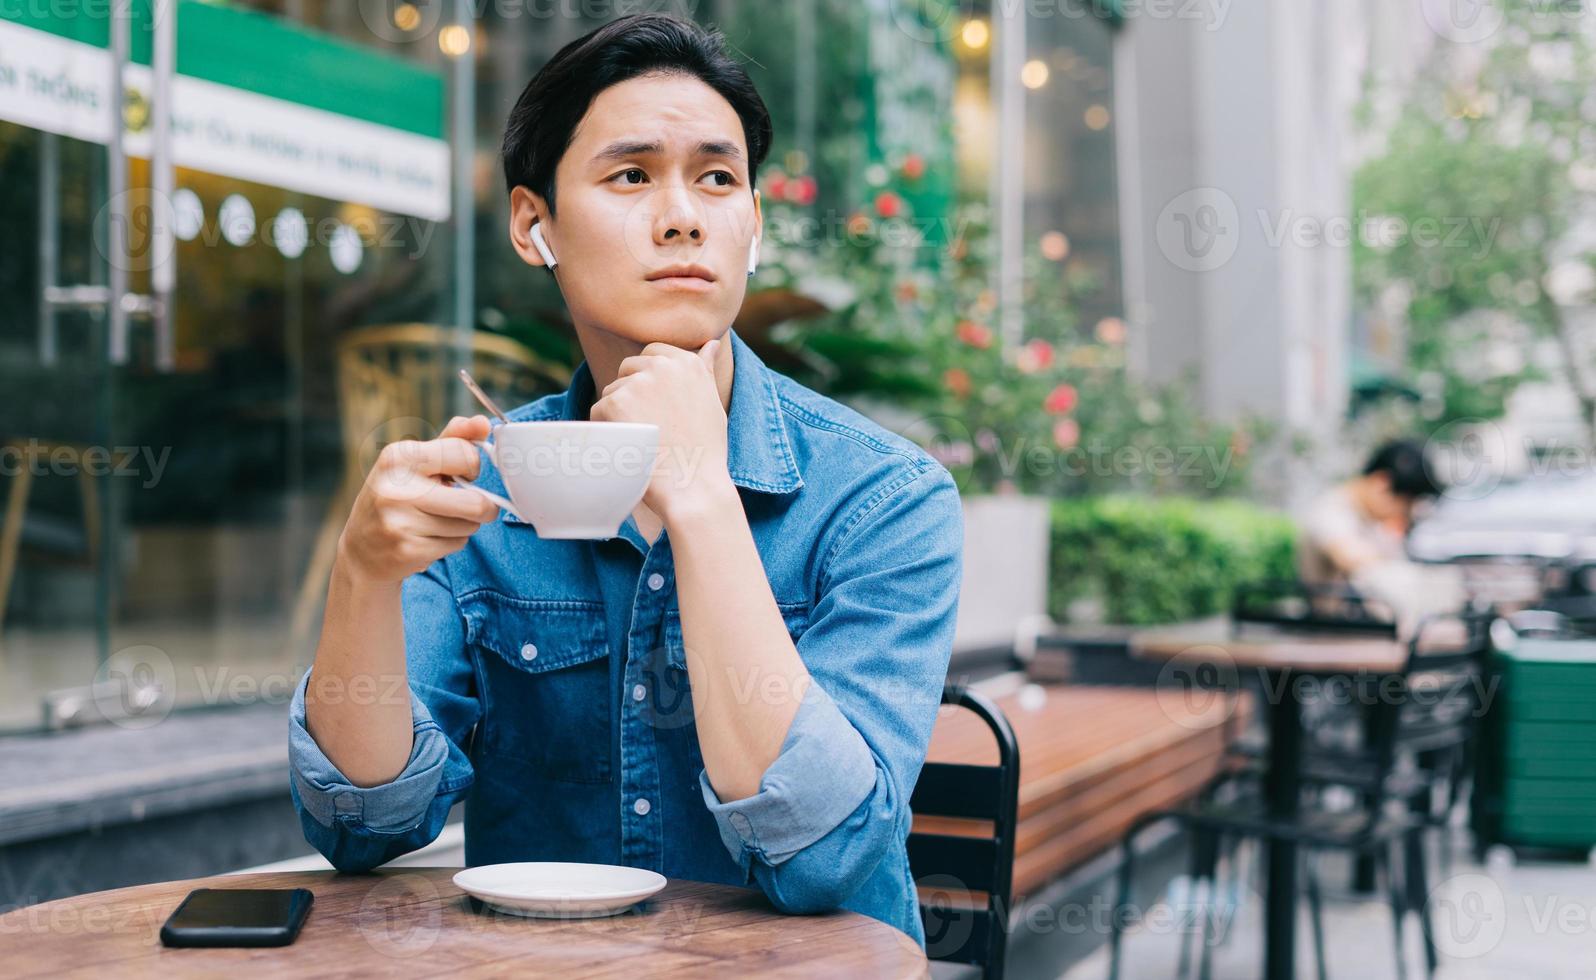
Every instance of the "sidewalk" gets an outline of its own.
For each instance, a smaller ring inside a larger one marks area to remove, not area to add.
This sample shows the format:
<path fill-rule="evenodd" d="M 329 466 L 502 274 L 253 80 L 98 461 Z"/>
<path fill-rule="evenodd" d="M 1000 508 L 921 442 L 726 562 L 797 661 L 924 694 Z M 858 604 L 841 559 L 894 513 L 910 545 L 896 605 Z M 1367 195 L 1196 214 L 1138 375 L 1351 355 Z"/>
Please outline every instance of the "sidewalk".
<path fill-rule="evenodd" d="M 1515 863 L 1504 848 L 1492 854 L 1486 867 L 1474 862 L 1465 844 L 1459 843 L 1452 872 L 1434 887 L 1434 925 L 1441 961 L 1436 976 L 1445 980 L 1468 980 L 1509 976 L 1542 980 L 1591 976 L 1590 958 L 1596 933 L 1596 873 L 1589 862 L 1536 859 Z M 1350 878 L 1346 860 L 1327 853 L 1319 864 L 1325 888 L 1325 925 L 1329 976 L 1382 980 L 1396 977 L 1390 907 L 1378 896 L 1350 895 L 1345 887 Z M 1243 874 L 1252 881 L 1233 917 L 1218 909 L 1209 921 L 1229 925 L 1223 942 L 1212 950 L 1212 975 L 1216 978 L 1250 978 L 1261 973 L 1262 906 L 1256 880 L 1260 869 L 1255 850 L 1242 852 Z M 1178 960 L 1180 932 L 1137 930 L 1126 935 L 1122 977 L 1131 980 L 1172 977 Z M 1099 980 L 1107 975 L 1108 957 L 1106 946 L 1063 975 L 1059 980 Z M 1304 902 L 1298 939 L 1298 976 L 1315 977 L 1312 934 Z M 1422 948 L 1415 919 L 1410 917 L 1406 928 L 1408 977 L 1424 977 Z M 1173 921 L 1196 921 L 1189 913 L 1181 915 L 1185 880 L 1177 877 L 1163 898 L 1175 901 Z M 1194 935 L 1190 942 L 1195 957 L 1198 943 Z"/>

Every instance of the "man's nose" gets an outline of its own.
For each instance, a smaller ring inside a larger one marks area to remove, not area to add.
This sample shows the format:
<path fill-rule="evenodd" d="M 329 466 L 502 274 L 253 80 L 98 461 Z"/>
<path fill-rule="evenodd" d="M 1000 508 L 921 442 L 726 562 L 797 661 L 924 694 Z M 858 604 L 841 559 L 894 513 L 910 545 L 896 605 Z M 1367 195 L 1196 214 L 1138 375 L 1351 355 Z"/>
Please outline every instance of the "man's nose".
<path fill-rule="evenodd" d="M 661 190 L 659 198 L 660 210 L 655 221 L 655 237 L 658 244 L 681 244 L 684 240 L 700 244 L 704 239 L 707 231 L 701 214 L 690 194 L 684 189 Z"/>

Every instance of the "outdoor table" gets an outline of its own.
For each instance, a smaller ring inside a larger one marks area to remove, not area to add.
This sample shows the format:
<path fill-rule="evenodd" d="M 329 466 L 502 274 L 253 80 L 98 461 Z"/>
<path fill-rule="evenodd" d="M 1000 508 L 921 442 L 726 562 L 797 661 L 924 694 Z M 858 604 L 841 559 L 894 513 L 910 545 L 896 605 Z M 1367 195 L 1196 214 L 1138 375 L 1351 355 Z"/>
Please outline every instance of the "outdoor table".
<path fill-rule="evenodd" d="M 1387 675 L 1402 671 L 1408 656 L 1408 643 L 1390 637 L 1293 631 L 1253 624 L 1236 624 L 1224 617 L 1138 631 L 1129 638 L 1131 655 L 1187 667 L 1207 667 L 1217 671 L 1256 671 L 1270 680 L 1265 692 L 1281 696 L 1268 698 L 1270 748 L 1265 778 L 1265 791 L 1272 816 L 1284 820 L 1294 820 L 1298 812 L 1302 760 L 1301 685 L 1290 682 L 1294 676 Z M 1295 944 L 1297 847 L 1293 842 L 1278 839 L 1268 842 L 1265 934 L 1265 976 L 1272 980 L 1295 976 Z"/>
<path fill-rule="evenodd" d="M 670 977 L 744 975 L 928 977 L 927 957 L 909 936 L 878 920 L 843 910 L 814 915 L 782 915 L 756 890 L 674 879 L 659 893 L 629 911 L 603 918 L 544 919 L 503 914 L 485 907 L 452 884 L 457 868 L 394 868 L 359 875 L 320 871 L 227 875 L 110 890 L 24 907 L 0 917 L 0 957 L 6 976 L 158 976 L 163 978 L 265 975 L 304 977 L 391 975 Z M 198 888 L 308 888 L 316 898 L 297 941 L 286 947 L 245 949 L 165 948 L 159 941 L 160 926 L 191 889 Z"/>

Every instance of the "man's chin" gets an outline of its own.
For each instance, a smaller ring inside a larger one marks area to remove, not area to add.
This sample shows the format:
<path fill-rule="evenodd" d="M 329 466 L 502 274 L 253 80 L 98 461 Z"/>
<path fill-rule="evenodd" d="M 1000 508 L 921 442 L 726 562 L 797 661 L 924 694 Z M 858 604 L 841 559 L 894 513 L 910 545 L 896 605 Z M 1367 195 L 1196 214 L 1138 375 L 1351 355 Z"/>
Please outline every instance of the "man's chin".
<path fill-rule="evenodd" d="M 673 308 L 663 317 L 656 308 L 644 321 L 633 320 L 625 321 L 626 326 L 611 329 L 610 332 L 641 347 L 651 343 L 660 342 L 690 350 L 695 350 L 711 339 L 723 335 L 735 314 L 712 315 L 700 305 L 696 308 Z"/>

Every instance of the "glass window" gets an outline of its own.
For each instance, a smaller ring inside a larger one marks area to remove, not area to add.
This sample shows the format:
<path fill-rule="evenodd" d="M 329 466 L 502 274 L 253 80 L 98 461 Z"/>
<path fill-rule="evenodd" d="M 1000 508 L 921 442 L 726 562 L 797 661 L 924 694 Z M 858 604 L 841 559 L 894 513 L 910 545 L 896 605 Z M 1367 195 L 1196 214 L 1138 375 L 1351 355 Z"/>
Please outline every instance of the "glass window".
<path fill-rule="evenodd" d="M 350 473 L 388 437 L 351 412 L 351 385 L 339 367 L 339 345 L 363 327 L 414 323 L 449 331 L 454 255 L 435 192 L 389 193 L 380 208 L 364 201 L 379 179 L 368 172 L 370 153 L 406 172 L 405 187 L 447 186 L 444 80 L 438 44 L 383 40 L 350 4 L 289 3 L 306 21 L 183 2 L 177 8 L 178 79 L 202 77 L 210 88 L 176 88 L 172 217 L 176 279 L 170 299 L 171 359 L 159 355 L 148 299 L 129 316 L 126 360 L 113 364 L 107 288 L 118 265 L 134 300 L 152 293 L 151 92 L 131 83 L 126 94 L 126 197 L 111 208 L 117 158 L 108 140 L 57 135 L 47 114 L 0 122 L 0 219 L 16 239 L 39 247 L 6 251 L 0 267 L 0 389 L 8 392 L 0 418 L 0 730 L 93 719 L 94 683 L 111 683 L 110 705 L 150 680 L 176 705 L 227 704 L 286 693 L 310 659 L 328 568 L 328 548 L 347 511 Z M 108 102 L 111 53 L 92 4 L 69 16 L 5 12 L 0 43 L 59 65 Z M 367 112 L 293 86 L 296 58 L 318 71 L 356 71 L 391 94 L 390 103 Z M 232 69 L 216 56 L 241 44 L 276 60 L 258 75 L 216 79 Z M 453 369 L 448 344 L 423 383 L 436 389 Z M 148 62 L 148 27 L 134 18 L 132 59 Z M 262 118 L 272 112 L 287 120 L 275 138 Z M 130 248 L 115 247 L 118 215 Z M 211 166 L 184 165 L 208 153 Z M 331 154 L 335 167 L 312 165 Z"/>

